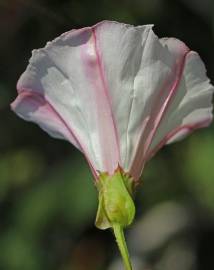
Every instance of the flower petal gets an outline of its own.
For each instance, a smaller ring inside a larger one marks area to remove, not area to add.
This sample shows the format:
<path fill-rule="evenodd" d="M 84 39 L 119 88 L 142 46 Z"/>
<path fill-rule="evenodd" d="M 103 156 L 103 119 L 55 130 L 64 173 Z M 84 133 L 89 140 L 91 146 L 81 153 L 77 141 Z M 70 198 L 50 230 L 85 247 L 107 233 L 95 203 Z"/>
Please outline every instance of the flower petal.
<path fill-rule="evenodd" d="M 152 25 L 148 25 L 136 27 L 130 25 L 106 21 L 95 26 L 95 34 L 97 42 L 97 46 L 100 56 L 102 68 L 105 80 L 108 87 L 109 97 L 111 103 L 115 125 L 117 129 L 118 139 L 120 148 L 121 166 L 127 171 L 128 171 L 136 146 L 136 141 L 139 131 L 143 126 L 144 121 L 143 112 L 146 104 L 147 86 L 147 74 L 143 75 L 144 72 L 152 59 L 150 59 L 150 53 L 149 46 L 152 46 L 153 41 L 150 42 L 149 37 L 152 33 Z M 142 64 L 145 69 L 142 71 Z M 136 82 L 136 77 L 139 78 Z M 157 77 L 159 76 L 157 72 Z"/>
<path fill-rule="evenodd" d="M 34 51 L 28 67 L 20 79 L 17 86 L 19 95 L 13 109 L 24 118 L 37 123 L 53 136 L 68 139 L 84 153 L 95 175 L 105 171 L 112 174 L 119 165 L 137 180 L 140 175 L 146 161 L 163 145 L 177 140 L 198 128 L 208 125 L 212 118 L 211 107 L 211 98 L 214 88 L 209 84 L 203 64 L 197 54 L 190 51 L 184 43 L 175 39 L 160 39 L 152 32 L 152 25 L 148 25 L 135 27 L 130 25 L 115 22 L 105 21 L 94 26 L 68 32 L 51 42 L 47 44 L 45 48 Z M 41 114 L 41 110 L 52 112 L 50 116 L 52 123 L 48 122 Z M 32 107 L 37 108 L 32 114 Z"/>
<path fill-rule="evenodd" d="M 96 41 L 94 37 L 92 28 L 83 28 L 85 29 L 75 30 L 64 34 L 50 43 L 47 44 L 45 48 L 34 51 L 28 67 L 20 79 L 17 86 L 19 92 L 26 91 L 30 93 L 38 93 L 53 108 L 68 127 L 72 131 L 72 135 L 77 139 L 81 148 L 95 170 L 106 171 L 112 174 L 118 165 L 119 157 L 119 150 L 117 145 L 115 128 L 113 122 L 111 108 L 106 93 L 106 87 L 103 79 L 99 61 L 99 56 L 96 49 Z"/>
<path fill-rule="evenodd" d="M 174 51 L 170 53 L 168 47 L 159 40 L 157 36 L 153 33 L 151 25 L 138 27 L 112 22 L 105 22 L 95 26 L 95 33 L 102 66 L 108 87 L 110 99 L 112 105 L 114 120 L 116 124 L 120 145 L 121 161 L 121 165 L 124 170 L 130 172 L 135 179 L 138 179 L 143 166 L 144 157 L 152 140 L 153 136 L 167 104 L 167 100 L 173 93 L 179 81 L 183 66 L 185 56 L 189 50 L 182 42 L 173 42 Z"/>
<path fill-rule="evenodd" d="M 204 65 L 199 56 L 196 52 L 191 51 L 186 57 L 185 64 L 181 80 L 177 89 L 176 93 L 171 102 L 157 130 L 149 149 L 148 158 L 156 152 L 160 148 L 164 141 L 166 143 L 171 143 L 180 140 L 196 129 L 205 127 L 209 125 L 213 117 L 212 112 L 213 108 L 212 103 L 212 99 L 214 88 L 209 82 L 209 80 L 206 75 L 206 70 Z"/>
<path fill-rule="evenodd" d="M 11 105 L 12 110 L 16 112 L 20 117 L 27 121 L 35 122 L 44 130 L 49 133 L 52 137 L 60 139 L 68 140 L 76 147 L 81 151 L 81 148 L 75 137 L 74 137 L 69 129 L 57 113 L 45 99 L 40 95 L 35 93 L 31 93 L 27 91 L 22 91 L 17 98 Z"/>
<path fill-rule="evenodd" d="M 174 59 L 175 69 L 171 68 L 175 75 L 174 80 L 170 88 L 166 87 L 163 93 L 160 88 L 157 92 L 159 96 L 159 101 L 150 103 L 152 110 L 148 123 L 139 143 L 138 151 L 136 154 L 131 171 L 131 174 L 138 179 L 145 163 L 149 159 L 165 144 L 180 139 L 190 133 L 195 129 L 207 126 L 210 122 L 212 118 L 212 96 L 214 88 L 209 82 L 203 63 L 195 52 L 189 52 L 181 41 L 174 39 L 163 39 L 159 41 L 168 49 L 168 58 Z"/>

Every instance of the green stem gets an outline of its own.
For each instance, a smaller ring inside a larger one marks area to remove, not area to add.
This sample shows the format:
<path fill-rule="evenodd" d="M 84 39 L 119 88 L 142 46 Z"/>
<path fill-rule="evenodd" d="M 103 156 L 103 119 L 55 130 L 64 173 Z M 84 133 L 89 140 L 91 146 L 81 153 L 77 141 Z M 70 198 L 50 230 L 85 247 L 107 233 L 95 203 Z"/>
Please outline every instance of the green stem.
<path fill-rule="evenodd" d="M 130 261 L 129 254 L 125 239 L 123 229 L 120 224 L 114 224 L 113 227 L 114 234 L 120 251 L 124 264 L 126 270 L 132 270 L 131 262 Z"/>

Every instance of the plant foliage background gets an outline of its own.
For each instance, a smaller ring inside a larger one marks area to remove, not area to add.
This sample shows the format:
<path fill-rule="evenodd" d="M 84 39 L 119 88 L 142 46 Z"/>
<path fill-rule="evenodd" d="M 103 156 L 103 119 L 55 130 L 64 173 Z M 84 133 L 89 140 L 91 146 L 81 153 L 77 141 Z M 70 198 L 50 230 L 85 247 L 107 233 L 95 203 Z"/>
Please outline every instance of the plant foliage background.
<path fill-rule="evenodd" d="M 0 177 L 0 269 L 5 270 L 107 270 L 121 269 L 118 253 L 111 232 L 98 231 L 93 225 L 97 206 L 97 196 L 87 164 L 81 154 L 71 145 L 66 142 L 52 139 L 37 126 L 21 120 L 10 111 L 9 105 L 16 95 L 15 87 L 17 80 L 26 67 L 32 49 L 44 46 L 47 41 L 68 30 L 94 24 L 103 19 L 116 20 L 137 25 L 155 23 L 154 31 L 160 36 L 173 36 L 182 40 L 194 50 L 198 51 L 206 65 L 209 76 L 214 84 L 214 5 L 212 0 L 98 0 L 0 0 L 0 7 Z M 213 124 L 209 129 L 198 131 L 184 141 L 166 147 L 149 163 L 144 172 L 142 184 L 137 194 L 137 216 L 135 224 L 127 231 L 128 241 L 136 270 L 209 270 L 213 268 L 214 214 L 214 129 Z"/>

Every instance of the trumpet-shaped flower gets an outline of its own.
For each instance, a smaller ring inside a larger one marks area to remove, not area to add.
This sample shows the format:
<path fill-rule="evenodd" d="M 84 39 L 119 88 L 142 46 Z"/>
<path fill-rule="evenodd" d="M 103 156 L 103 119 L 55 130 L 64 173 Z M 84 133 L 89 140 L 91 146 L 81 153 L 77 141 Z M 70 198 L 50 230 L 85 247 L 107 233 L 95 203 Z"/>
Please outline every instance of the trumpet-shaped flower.
<path fill-rule="evenodd" d="M 33 51 L 28 67 L 19 80 L 17 86 L 18 96 L 11 106 L 18 115 L 28 121 L 34 122 L 54 137 L 67 140 L 78 148 L 85 156 L 93 173 L 99 192 L 99 206 L 96 223 L 98 227 L 103 228 L 113 227 L 116 235 L 122 235 L 120 228 L 130 224 L 134 216 L 134 206 L 131 198 L 134 186 L 138 182 L 145 164 L 162 146 L 181 139 L 196 129 L 208 126 L 212 119 L 212 102 L 213 86 L 209 83 L 204 65 L 198 54 L 192 51 L 182 42 L 173 38 L 158 38 L 152 30 L 152 25 L 134 26 L 108 21 L 104 21 L 94 26 L 68 32 L 48 43 L 44 48 Z M 120 244 L 121 253 L 127 252 Z"/>

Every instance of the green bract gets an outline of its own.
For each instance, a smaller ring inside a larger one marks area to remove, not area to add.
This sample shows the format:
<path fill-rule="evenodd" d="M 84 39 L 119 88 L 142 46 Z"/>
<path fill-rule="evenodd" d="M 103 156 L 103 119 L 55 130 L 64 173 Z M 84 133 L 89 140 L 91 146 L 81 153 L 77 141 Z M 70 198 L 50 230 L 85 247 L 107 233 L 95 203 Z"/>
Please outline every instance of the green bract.
<path fill-rule="evenodd" d="M 106 229 L 112 227 L 116 224 L 121 226 L 122 228 L 126 227 L 131 224 L 134 218 L 135 214 L 135 206 L 132 198 L 133 190 L 133 183 L 132 179 L 121 170 L 117 169 L 113 175 L 108 175 L 110 174 L 104 173 L 100 174 L 99 183 L 98 181 L 97 186 L 99 193 L 99 204 L 95 223 L 98 228 L 102 229 Z"/>

